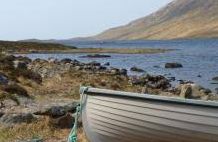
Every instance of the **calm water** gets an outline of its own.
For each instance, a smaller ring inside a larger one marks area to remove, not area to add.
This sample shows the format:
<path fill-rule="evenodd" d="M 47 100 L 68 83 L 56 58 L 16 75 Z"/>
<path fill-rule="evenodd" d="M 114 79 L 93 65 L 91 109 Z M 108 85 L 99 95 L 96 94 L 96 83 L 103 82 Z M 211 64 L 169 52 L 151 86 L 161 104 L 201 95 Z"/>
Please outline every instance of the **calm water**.
<path fill-rule="evenodd" d="M 79 58 L 80 54 L 31 54 L 27 56 L 34 58 L 42 58 L 46 59 L 50 57 L 54 57 L 59 59 L 68 58 L 77 59 L 84 62 L 97 61 L 103 63 L 110 62 L 112 66 L 120 68 L 124 68 L 128 69 L 132 67 L 132 66 L 136 66 L 141 68 L 152 74 L 160 74 L 165 75 L 169 77 L 176 77 L 177 80 L 190 80 L 195 82 L 205 87 L 213 90 L 218 87 L 218 84 L 211 84 L 213 83 L 212 79 L 214 76 L 218 76 L 218 39 L 207 39 L 203 40 L 184 40 L 162 41 L 121 41 L 99 42 L 82 42 L 64 43 L 67 44 L 74 45 L 78 47 L 88 47 L 121 48 L 157 48 L 174 49 L 178 49 L 167 53 L 156 54 L 140 55 L 112 54 L 112 58 L 102 59 L 91 59 Z M 177 62 L 182 63 L 184 67 L 179 69 L 165 69 L 164 66 L 168 62 Z M 154 66 L 159 66 L 159 68 L 155 68 Z M 198 77 L 199 74 L 203 77 Z"/>

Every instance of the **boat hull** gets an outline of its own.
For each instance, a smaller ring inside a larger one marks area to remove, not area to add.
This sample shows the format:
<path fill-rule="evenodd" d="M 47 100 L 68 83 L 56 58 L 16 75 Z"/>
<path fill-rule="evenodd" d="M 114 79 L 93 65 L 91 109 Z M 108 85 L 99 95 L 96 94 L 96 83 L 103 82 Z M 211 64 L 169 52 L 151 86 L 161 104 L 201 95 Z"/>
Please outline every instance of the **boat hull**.
<path fill-rule="evenodd" d="M 146 97 L 149 95 L 135 94 L 131 95 L 114 91 L 98 89 L 91 89 L 85 93 L 85 97 L 82 109 L 82 119 L 85 132 L 90 142 L 218 142 L 218 108 L 216 105 L 210 106 L 198 102 L 193 104 L 191 103 L 182 103 L 179 101 L 166 101 L 166 98 L 151 99 L 153 97 Z"/>

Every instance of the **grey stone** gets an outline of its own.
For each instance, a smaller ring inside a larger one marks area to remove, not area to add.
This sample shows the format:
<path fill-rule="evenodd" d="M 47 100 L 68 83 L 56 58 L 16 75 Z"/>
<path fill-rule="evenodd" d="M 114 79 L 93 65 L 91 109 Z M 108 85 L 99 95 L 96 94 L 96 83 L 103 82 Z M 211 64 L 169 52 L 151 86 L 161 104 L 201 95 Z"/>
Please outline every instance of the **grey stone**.
<path fill-rule="evenodd" d="M 174 62 L 176 63 L 167 63 L 165 64 L 165 68 L 182 68 L 184 66 L 182 64 L 178 63 Z"/>
<path fill-rule="evenodd" d="M 9 114 L 5 114 L 0 118 L 0 122 L 2 123 L 9 124 L 14 124 L 25 123 L 29 123 L 34 121 L 35 120 L 37 119 L 30 113 L 17 113 L 19 114 L 15 113 L 10 114 L 12 113 Z"/>
<path fill-rule="evenodd" d="M 51 106 L 44 108 L 42 108 L 42 109 L 35 112 L 33 113 L 36 115 L 45 115 L 49 116 L 53 118 L 56 118 L 66 115 L 68 112 L 73 113 L 76 111 L 76 107 L 78 106 L 78 102 L 74 102 L 70 104 L 65 104 L 61 106 Z"/>
<path fill-rule="evenodd" d="M 133 67 L 129 70 L 136 72 L 146 72 L 144 70 L 137 67 Z"/>

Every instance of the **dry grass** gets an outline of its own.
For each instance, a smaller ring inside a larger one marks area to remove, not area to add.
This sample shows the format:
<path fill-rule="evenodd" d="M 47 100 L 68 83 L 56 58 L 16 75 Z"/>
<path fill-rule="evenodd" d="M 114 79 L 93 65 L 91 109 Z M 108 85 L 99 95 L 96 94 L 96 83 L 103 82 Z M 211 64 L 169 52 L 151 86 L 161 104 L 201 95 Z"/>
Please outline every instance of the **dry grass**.
<path fill-rule="evenodd" d="M 17 125 L 11 128 L 6 128 L 0 127 L 0 142 L 13 142 L 19 140 L 25 140 L 38 139 L 42 139 L 46 142 L 55 142 L 66 141 L 68 137 L 70 130 L 71 129 L 58 129 L 51 125 L 50 120 L 48 117 L 46 117 L 42 119 L 34 122 L 30 124 L 22 123 L 24 124 Z M 82 128 L 80 128 L 78 132 L 78 136 L 79 142 L 87 142 L 85 135 L 83 132 Z"/>
<path fill-rule="evenodd" d="M 43 84 L 36 89 L 34 94 L 39 94 L 42 96 L 46 96 L 51 95 L 51 97 L 56 97 L 60 96 L 61 97 L 65 97 L 73 99 L 79 99 L 79 91 L 80 85 L 96 87 L 108 89 L 118 90 L 134 92 L 141 92 L 142 87 L 138 86 L 132 86 L 128 81 L 128 77 L 124 76 L 115 75 L 107 74 L 100 74 L 84 72 L 76 71 L 72 71 L 70 72 L 65 74 L 60 77 L 62 78 L 56 77 L 50 78 L 43 81 Z M 57 95 L 52 95 L 55 94 Z"/>

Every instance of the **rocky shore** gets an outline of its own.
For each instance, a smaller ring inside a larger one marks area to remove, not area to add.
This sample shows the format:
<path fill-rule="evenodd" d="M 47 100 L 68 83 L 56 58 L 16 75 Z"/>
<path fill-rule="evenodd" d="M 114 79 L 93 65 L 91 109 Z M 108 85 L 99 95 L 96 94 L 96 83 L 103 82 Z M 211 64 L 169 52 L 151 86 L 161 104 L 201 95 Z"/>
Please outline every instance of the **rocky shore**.
<path fill-rule="evenodd" d="M 218 100 L 217 94 L 196 84 L 189 82 L 183 82 L 174 88 L 171 84 L 171 80 L 161 75 L 156 76 L 148 74 L 144 70 L 134 67 L 130 70 L 138 72 L 143 72 L 143 75 L 137 76 L 128 76 L 128 69 L 119 69 L 110 66 L 110 63 L 101 64 L 97 62 L 84 63 L 77 60 L 66 59 L 60 60 L 53 58 L 47 60 L 39 59 L 32 60 L 26 57 L 9 55 L 11 56 L 0 55 L 0 141 L 33 141 L 31 140 L 54 142 L 66 141 L 70 129 L 73 125 L 75 108 L 78 103 L 79 95 L 79 86 L 81 85 L 126 91 L 158 95 L 173 96 L 192 99 L 211 100 L 215 101 Z M 82 142 L 86 141 L 81 126 L 80 130 L 79 139 Z M 174 63 L 172 68 L 177 67 Z"/>

